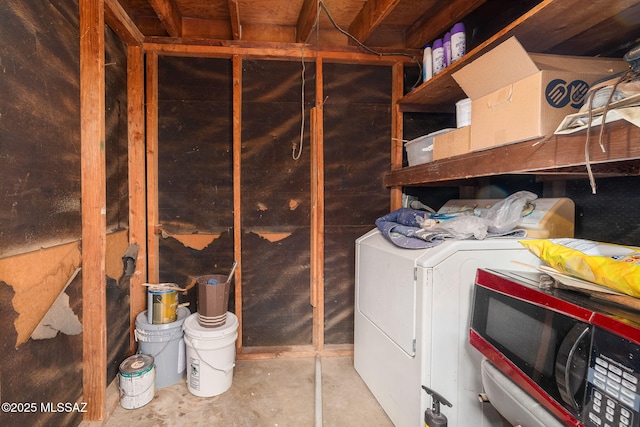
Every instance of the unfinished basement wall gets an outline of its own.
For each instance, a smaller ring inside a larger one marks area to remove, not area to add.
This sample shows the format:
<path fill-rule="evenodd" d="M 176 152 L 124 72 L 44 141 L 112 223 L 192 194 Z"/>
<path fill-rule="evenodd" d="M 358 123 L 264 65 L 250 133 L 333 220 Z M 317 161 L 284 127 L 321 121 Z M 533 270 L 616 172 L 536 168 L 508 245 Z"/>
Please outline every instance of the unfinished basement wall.
<path fill-rule="evenodd" d="M 161 231 L 160 246 L 160 280 L 187 286 L 198 276 L 211 273 L 226 274 L 231 266 L 234 252 L 233 226 L 234 214 L 241 217 L 242 295 L 242 347 L 249 348 L 310 346 L 313 339 L 313 308 L 311 304 L 311 175 L 310 112 L 316 98 L 315 63 L 305 63 L 304 124 L 302 128 L 302 67 L 300 62 L 247 59 L 242 60 L 242 102 L 241 133 L 240 172 L 240 212 L 233 212 L 233 133 L 232 64 L 227 59 L 160 56 L 158 62 L 158 87 L 159 125 L 158 204 Z M 353 344 L 354 247 L 356 238 L 373 227 L 375 219 L 389 211 L 389 192 L 381 182 L 390 164 L 391 106 L 391 66 L 325 64 L 326 84 L 324 163 L 319 166 L 325 175 L 325 270 L 326 342 L 330 344 Z M 196 312 L 196 293 L 194 288 L 181 300 L 191 302 L 191 312 Z M 236 310 L 232 296 L 228 310 Z"/>
<path fill-rule="evenodd" d="M 58 0 L 29 2 L 10 0 L 0 10 L 0 60 L 2 75 L 0 82 L 0 193 L 0 310 L 2 317 L 0 337 L 0 403 L 34 403 L 30 411 L 0 412 L 0 425 L 78 425 L 82 419 L 82 412 L 51 411 L 51 404 L 82 402 L 82 320 L 80 121 L 78 3 L 72 0 Z M 110 30 L 106 29 L 107 96 L 106 105 L 107 219 L 108 223 L 107 252 L 108 346 L 108 381 L 113 380 L 118 365 L 128 350 L 128 295 L 122 279 L 122 255 L 128 244 L 126 89 L 126 61 L 122 44 Z"/>

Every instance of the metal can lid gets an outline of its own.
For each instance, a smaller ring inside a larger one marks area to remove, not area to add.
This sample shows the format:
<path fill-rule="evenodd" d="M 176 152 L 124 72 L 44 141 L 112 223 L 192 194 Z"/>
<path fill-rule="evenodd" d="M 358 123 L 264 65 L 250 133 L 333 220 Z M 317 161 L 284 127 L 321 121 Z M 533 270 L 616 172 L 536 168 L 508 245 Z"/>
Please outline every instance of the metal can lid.
<path fill-rule="evenodd" d="M 142 375 L 147 372 L 151 370 L 154 366 L 154 359 L 152 356 L 144 354 L 136 354 L 125 359 L 120 365 L 119 369 L 122 376 L 129 377 L 133 377 Z"/>

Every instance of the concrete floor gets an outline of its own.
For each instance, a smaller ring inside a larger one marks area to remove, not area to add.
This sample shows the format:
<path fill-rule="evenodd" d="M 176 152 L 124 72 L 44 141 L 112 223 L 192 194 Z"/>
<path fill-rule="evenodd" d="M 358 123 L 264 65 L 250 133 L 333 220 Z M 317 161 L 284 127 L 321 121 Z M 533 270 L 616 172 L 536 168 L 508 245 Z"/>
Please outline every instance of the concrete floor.
<path fill-rule="evenodd" d="M 207 398 L 197 397 L 190 393 L 184 381 L 168 387 L 157 389 L 151 402 L 140 408 L 127 410 L 114 402 L 115 409 L 103 424 L 107 427 L 152 427 L 182 425 L 186 426 L 263 427 L 297 427 L 316 426 L 315 401 L 316 381 L 316 358 L 280 358 L 278 359 L 240 360 L 236 362 L 232 384 L 229 390 L 218 396 Z M 385 427 L 393 425 L 355 370 L 352 357 L 323 357 L 321 361 L 322 425 L 332 427 L 372 427 Z"/>

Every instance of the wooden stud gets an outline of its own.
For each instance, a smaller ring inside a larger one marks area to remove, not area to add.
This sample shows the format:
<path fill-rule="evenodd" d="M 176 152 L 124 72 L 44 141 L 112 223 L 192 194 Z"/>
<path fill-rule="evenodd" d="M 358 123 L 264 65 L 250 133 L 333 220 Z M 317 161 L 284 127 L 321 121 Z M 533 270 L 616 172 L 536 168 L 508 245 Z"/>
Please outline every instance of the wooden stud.
<path fill-rule="evenodd" d="M 238 56 L 234 56 L 232 60 L 233 78 L 233 167 L 234 219 L 234 257 L 238 264 L 235 275 L 235 310 L 239 325 L 238 328 L 238 337 L 236 341 L 236 350 L 239 355 L 242 351 L 242 258 L 241 256 L 242 252 L 241 181 L 241 170 L 242 136 L 241 130 L 242 118 L 242 59 Z"/>
<path fill-rule="evenodd" d="M 159 236 L 158 177 L 158 58 L 158 54 L 151 52 L 146 55 L 146 126 L 147 143 L 146 152 L 147 174 L 147 257 L 148 266 L 147 280 L 152 283 L 159 283 Z"/>
<path fill-rule="evenodd" d="M 311 183 L 312 211 L 311 238 L 312 246 L 311 251 L 312 257 L 311 261 L 312 286 L 314 290 L 313 331 L 312 343 L 318 352 L 322 352 L 324 348 L 324 216 L 324 170 L 323 119 L 323 63 L 322 58 L 316 58 L 316 89 L 315 106 L 312 110 L 313 125 L 311 129 Z"/>
<path fill-rule="evenodd" d="M 128 174 L 129 196 L 129 244 L 138 244 L 138 253 L 134 275 L 130 278 L 130 352 L 135 353 L 135 321 L 138 314 L 146 308 L 146 289 L 141 285 L 147 281 L 147 267 L 146 198 L 145 154 L 144 77 L 144 55 L 141 46 L 129 46 L 127 50 L 127 94 L 128 116 Z"/>
<path fill-rule="evenodd" d="M 397 102 L 403 95 L 403 81 L 404 67 L 403 63 L 399 62 L 392 67 L 392 130 L 391 153 L 391 170 L 398 170 L 402 168 L 403 154 L 403 114 L 398 106 Z M 390 210 L 394 211 L 400 208 L 402 204 L 402 187 L 396 186 L 391 188 L 390 199 Z"/>
<path fill-rule="evenodd" d="M 81 136 L 82 260 L 83 336 L 83 399 L 87 404 L 87 411 L 84 415 L 85 420 L 100 420 L 104 418 L 106 403 L 106 372 L 107 368 L 106 329 L 106 168 L 105 141 L 105 89 L 104 46 L 105 40 L 104 5 L 102 0 L 88 0 L 79 2 L 80 32 L 80 102 Z"/>

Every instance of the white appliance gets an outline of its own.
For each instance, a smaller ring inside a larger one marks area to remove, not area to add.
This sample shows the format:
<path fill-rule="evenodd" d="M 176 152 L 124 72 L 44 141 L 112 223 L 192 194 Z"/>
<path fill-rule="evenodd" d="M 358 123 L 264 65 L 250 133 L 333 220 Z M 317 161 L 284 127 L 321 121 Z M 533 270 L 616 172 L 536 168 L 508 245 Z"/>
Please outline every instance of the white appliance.
<path fill-rule="evenodd" d="M 491 405 L 479 402 L 478 395 L 482 392 L 481 367 L 482 355 L 469 344 L 469 327 L 473 285 L 477 267 L 531 271 L 523 264 L 540 265 L 540 260 L 521 245 L 517 239 L 451 240 L 432 248 L 416 250 L 396 247 L 375 229 L 356 240 L 354 367 L 392 421 L 398 427 L 424 427 L 424 411 L 432 406 L 431 398 L 421 387 L 426 386 L 447 399 L 453 407 L 440 406 L 441 412 L 447 416 L 449 427 L 466 426 L 502 426 L 501 418 Z M 529 217 L 526 227 L 547 237 L 573 237 L 573 201 L 562 199 L 535 199 L 535 215 Z M 449 212 L 463 206 L 484 205 L 486 200 L 472 201 L 452 201 L 444 205 L 439 212 Z M 570 225 L 570 230 L 557 226 L 558 222 Z M 547 228 L 557 230 L 549 235 Z"/>

